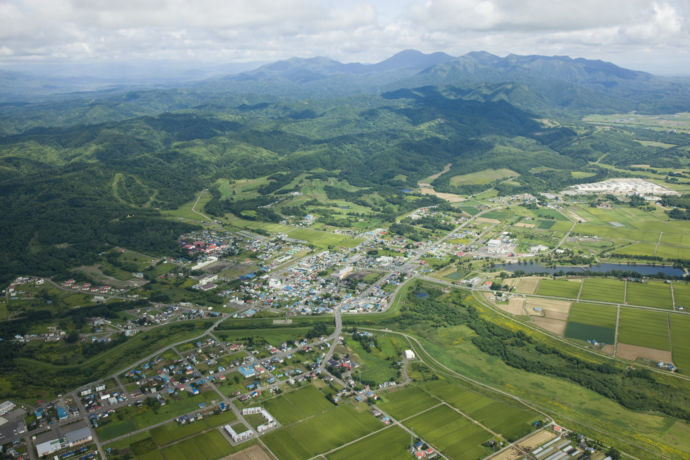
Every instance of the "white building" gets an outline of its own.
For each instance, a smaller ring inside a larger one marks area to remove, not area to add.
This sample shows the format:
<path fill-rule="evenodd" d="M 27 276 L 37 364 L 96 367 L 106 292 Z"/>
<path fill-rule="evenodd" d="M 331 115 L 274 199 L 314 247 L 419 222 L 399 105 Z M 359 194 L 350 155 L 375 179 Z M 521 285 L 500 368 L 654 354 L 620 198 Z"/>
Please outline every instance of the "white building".
<path fill-rule="evenodd" d="M 15 404 L 10 401 L 6 401 L 0 404 L 0 416 L 2 416 L 12 411 L 16 406 Z"/>
<path fill-rule="evenodd" d="M 404 351 L 404 357 L 409 360 L 415 359 L 415 353 L 411 350 L 408 349 Z"/>
<path fill-rule="evenodd" d="M 499 239 L 490 239 L 487 244 L 489 253 L 496 253 L 500 251 L 501 244 L 501 240 Z"/>
<path fill-rule="evenodd" d="M 224 427 L 225 431 L 229 434 L 234 443 L 239 443 L 247 440 L 254 436 L 254 431 L 250 429 L 241 433 L 236 433 L 232 427 L 228 423 Z"/>

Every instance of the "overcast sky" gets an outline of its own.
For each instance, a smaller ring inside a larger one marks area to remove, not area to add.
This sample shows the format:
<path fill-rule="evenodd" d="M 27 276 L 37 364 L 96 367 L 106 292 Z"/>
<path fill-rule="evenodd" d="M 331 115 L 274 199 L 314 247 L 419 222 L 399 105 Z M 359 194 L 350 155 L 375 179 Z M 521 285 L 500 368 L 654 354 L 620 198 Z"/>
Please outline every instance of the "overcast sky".
<path fill-rule="evenodd" d="M 690 74 L 690 0 L 372 0 L 368 1 L 290 0 L 0 0 L 0 67 L 29 62 L 98 63 L 159 61 L 264 62 L 291 57 L 327 56 L 345 62 L 377 62 L 403 49 L 417 49 L 425 52 L 442 51 L 457 56 L 470 51 L 484 50 L 498 55 L 519 54 L 565 55 L 612 61 L 619 65 L 660 74 Z"/>

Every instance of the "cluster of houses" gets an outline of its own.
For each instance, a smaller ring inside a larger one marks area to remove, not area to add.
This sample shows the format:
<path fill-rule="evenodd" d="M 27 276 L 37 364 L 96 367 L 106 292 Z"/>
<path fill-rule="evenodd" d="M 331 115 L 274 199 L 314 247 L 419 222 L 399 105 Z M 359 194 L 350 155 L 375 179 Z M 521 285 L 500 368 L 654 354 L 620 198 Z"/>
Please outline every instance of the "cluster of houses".
<path fill-rule="evenodd" d="M 21 286 L 26 285 L 40 286 L 44 284 L 44 279 L 35 277 L 30 277 L 22 276 L 16 278 L 2 293 L 12 299 L 17 297 L 21 292 L 17 289 Z"/>
<path fill-rule="evenodd" d="M 78 283 L 73 279 L 68 279 L 61 284 L 63 287 L 90 294 L 101 295 L 115 293 L 121 293 L 126 291 L 123 289 L 119 289 L 106 285 L 93 285 L 89 282 Z"/>
<path fill-rule="evenodd" d="M 66 333 L 65 331 L 58 329 L 54 326 L 48 326 L 47 331 L 39 334 L 16 334 L 14 338 L 16 342 L 24 344 L 33 341 L 42 341 L 48 343 L 61 341 L 60 340 L 65 337 Z"/>
<path fill-rule="evenodd" d="M 190 256 L 203 255 L 211 256 L 212 255 L 221 256 L 219 255 L 236 254 L 238 251 L 238 245 L 237 236 L 230 232 L 220 232 L 205 230 L 200 232 L 184 235 L 179 239 L 181 248 L 187 252 Z"/>

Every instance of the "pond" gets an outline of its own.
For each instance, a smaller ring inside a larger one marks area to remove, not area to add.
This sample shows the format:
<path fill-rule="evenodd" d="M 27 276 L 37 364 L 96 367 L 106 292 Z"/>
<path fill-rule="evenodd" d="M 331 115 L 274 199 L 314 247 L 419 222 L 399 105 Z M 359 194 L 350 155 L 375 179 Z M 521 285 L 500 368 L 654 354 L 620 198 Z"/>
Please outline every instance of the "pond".
<path fill-rule="evenodd" d="M 496 265 L 496 269 L 514 272 L 517 271 L 522 271 L 528 274 L 544 273 L 553 274 L 561 272 L 569 273 L 584 272 L 607 273 L 615 271 L 627 271 L 637 273 L 641 275 L 656 275 L 662 272 L 665 276 L 676 277 L 683 277 L 685 272 L 681 269 L 666 265 L 619 264 L 605 263 L 589 266 L 566 266 L 546 267 L 540 264 L 522 264 L 512 263 L 510 264 L 500 264 Z"/>

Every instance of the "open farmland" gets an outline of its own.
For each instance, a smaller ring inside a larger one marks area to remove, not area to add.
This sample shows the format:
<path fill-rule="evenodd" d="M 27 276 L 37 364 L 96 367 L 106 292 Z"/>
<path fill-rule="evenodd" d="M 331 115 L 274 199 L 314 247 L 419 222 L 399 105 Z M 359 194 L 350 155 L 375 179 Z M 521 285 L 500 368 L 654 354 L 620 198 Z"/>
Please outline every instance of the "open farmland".
<path fill-rule="evenodd" d="M 386 393 L 382 395 L 382 400 L 378 405 L 383 410 L 392 416 L 397 419 L 402 419 L 406 418 L 439 404 L 440 401 L 435 399 L 422 389 L 415 386 L 410 387 L 392 392 Z"/>
<path fill-rule="evenodd" d="M 326 457 L 334 460 L 360 458 L 370 458 L 379 460 L 410 459 L 410 454 L 409 449 L 410 435 L 400 427 L 394 425 L 378 433 L 334 452 Z"/>
<path fill-rule="evenodd" d="M 532 423 L 539 418 L 538 414 L 524 406 L 519 406 L 499 399 L 495 399 L 465 388 L 457 384 L 441 381 L 430 382 L 426 387 L 430 392 L 470 417 L 478 421 L 493 431 L 497 432 L 510 441 L 516 440 L 528 434 L 533 428 Z"/>
<path fill-rule="evenodd" d="M 670 351 L 671 349 L 669 339 L 667 313 L 627 308 L 622 308 L 620 316 L 619 331 L 618 341 L 622 343 L 661 350 Z"/>
<path fill-rule="evenodd" d="M 606 305 L 596 305 L 584 303 L 572 303 L 570 311 L 565 336 L 571 338 L 581 340 L 587 340 L 594 339 L 601 343 L 613 344 L 615 337 L 615 332 L 617 309 Z"/>
<path fill-rule="evenodd" d="M 288 232 L 288 237 L 294 239 L 301 240 L 320 248 L 337 247 L 347 247 L 349 248 L 357 246 L 361 241 L 347 236 L 315 230 L 305 229 L 296 229 Z"/>
<path fill-rule="evenodd" d="M 482 457 L 491 452 L 481 444 L 493 437 L 490 433 L 460 414 L 449 406 L 443 405 L 405 421 L 405 425 L 411 429 L 419 436 L 439 449 L 446 455 L 452 458 L 463 459 L 472 459 Z"/>
<path fill-rule="evenodd" d="M 223 413 L 206 417 L 200 421 L 181 425 L 176 422 L 171 422 L 161 426 L 151 429 L 150 432 L 152 438 L 155 443 L 161 446 L 200 432 L 207 429 L 233 422 L 237 418 L 231 410 Z"/>
<path fill-rule="evenodd" d="M 262 439 L 271 451 L 280 459 L 300 459 L 309 458 L 320 453 L 329 451 L 341 445 L 363 436 L 381 427 L 381 423 L 366 412 L 360 412 L 352 405 L 346 404 L 300 422 L 278 429 L 267 434 Z M 323 427 L 328 427 L 327 431 Z"/>
<path fill-rule="evenodd" d="M 673 309 L 670 286 L 671 285 L 660 282 L 650 281 L 645 283 L 628 282 L 627 286 L 626 303 L 633 305 L 640 305 L 668 309 Z"/>
<path fill-rule="evenodd" d="M 542 279 L 540 282 L 536 292 L 539 295 L 572 298 L 577 298 L 581 284 L 581 280 L 560 280 Z"/>
<path fill-rule="evenodd" d="M 487 169 L 480 171 L 463 175 L 453 176 L 450 180 L 451 185 L 455 186 L 470 185 L 483 185 L 488 184 L 497 180 L 505 179 L 511 177 L 516 177 L 520 175 L 511 169 L 502 168 L 500 169 Z"/>
<path fill-rule="evenodd" d="M 624 298 L 625 282 L 614 279 L 594 278 L 589 278 L 584 280 L 580 300 L 590 300 L 617 303 L 623 303 Z"/>
<path fill-rule="evenodd" d="M 672 349 L 673 361 L 683 374 L 690 374 L 690 316 L 677 314 L 671 314 L 669 318 L 671 327 Z"/>
<path fill-rule="evenodd" d="M 690 284 L 686 283 L 677 282 L 673 284 L 674 297 L 676 308 L 682 306 L 686 311 L 690 311 Z"/>
<path fill-rule="evenodd" d="M 210 460 L 216 460 L 235 451 L 232 447 L 219 431 L 213 430 L 162 449 L 162 453 L 167 460 L 185 460 L 189 459 Z"/>
<path fill-rule="evenodd" d="M 269 400 L 264 403 L 266 409 L 283 425 L 287 425 L 332 408 L 332 404 L 327 401 L 324 395 L 311 385 L 292 392 L 285 393 L 278 397 Z"/>

